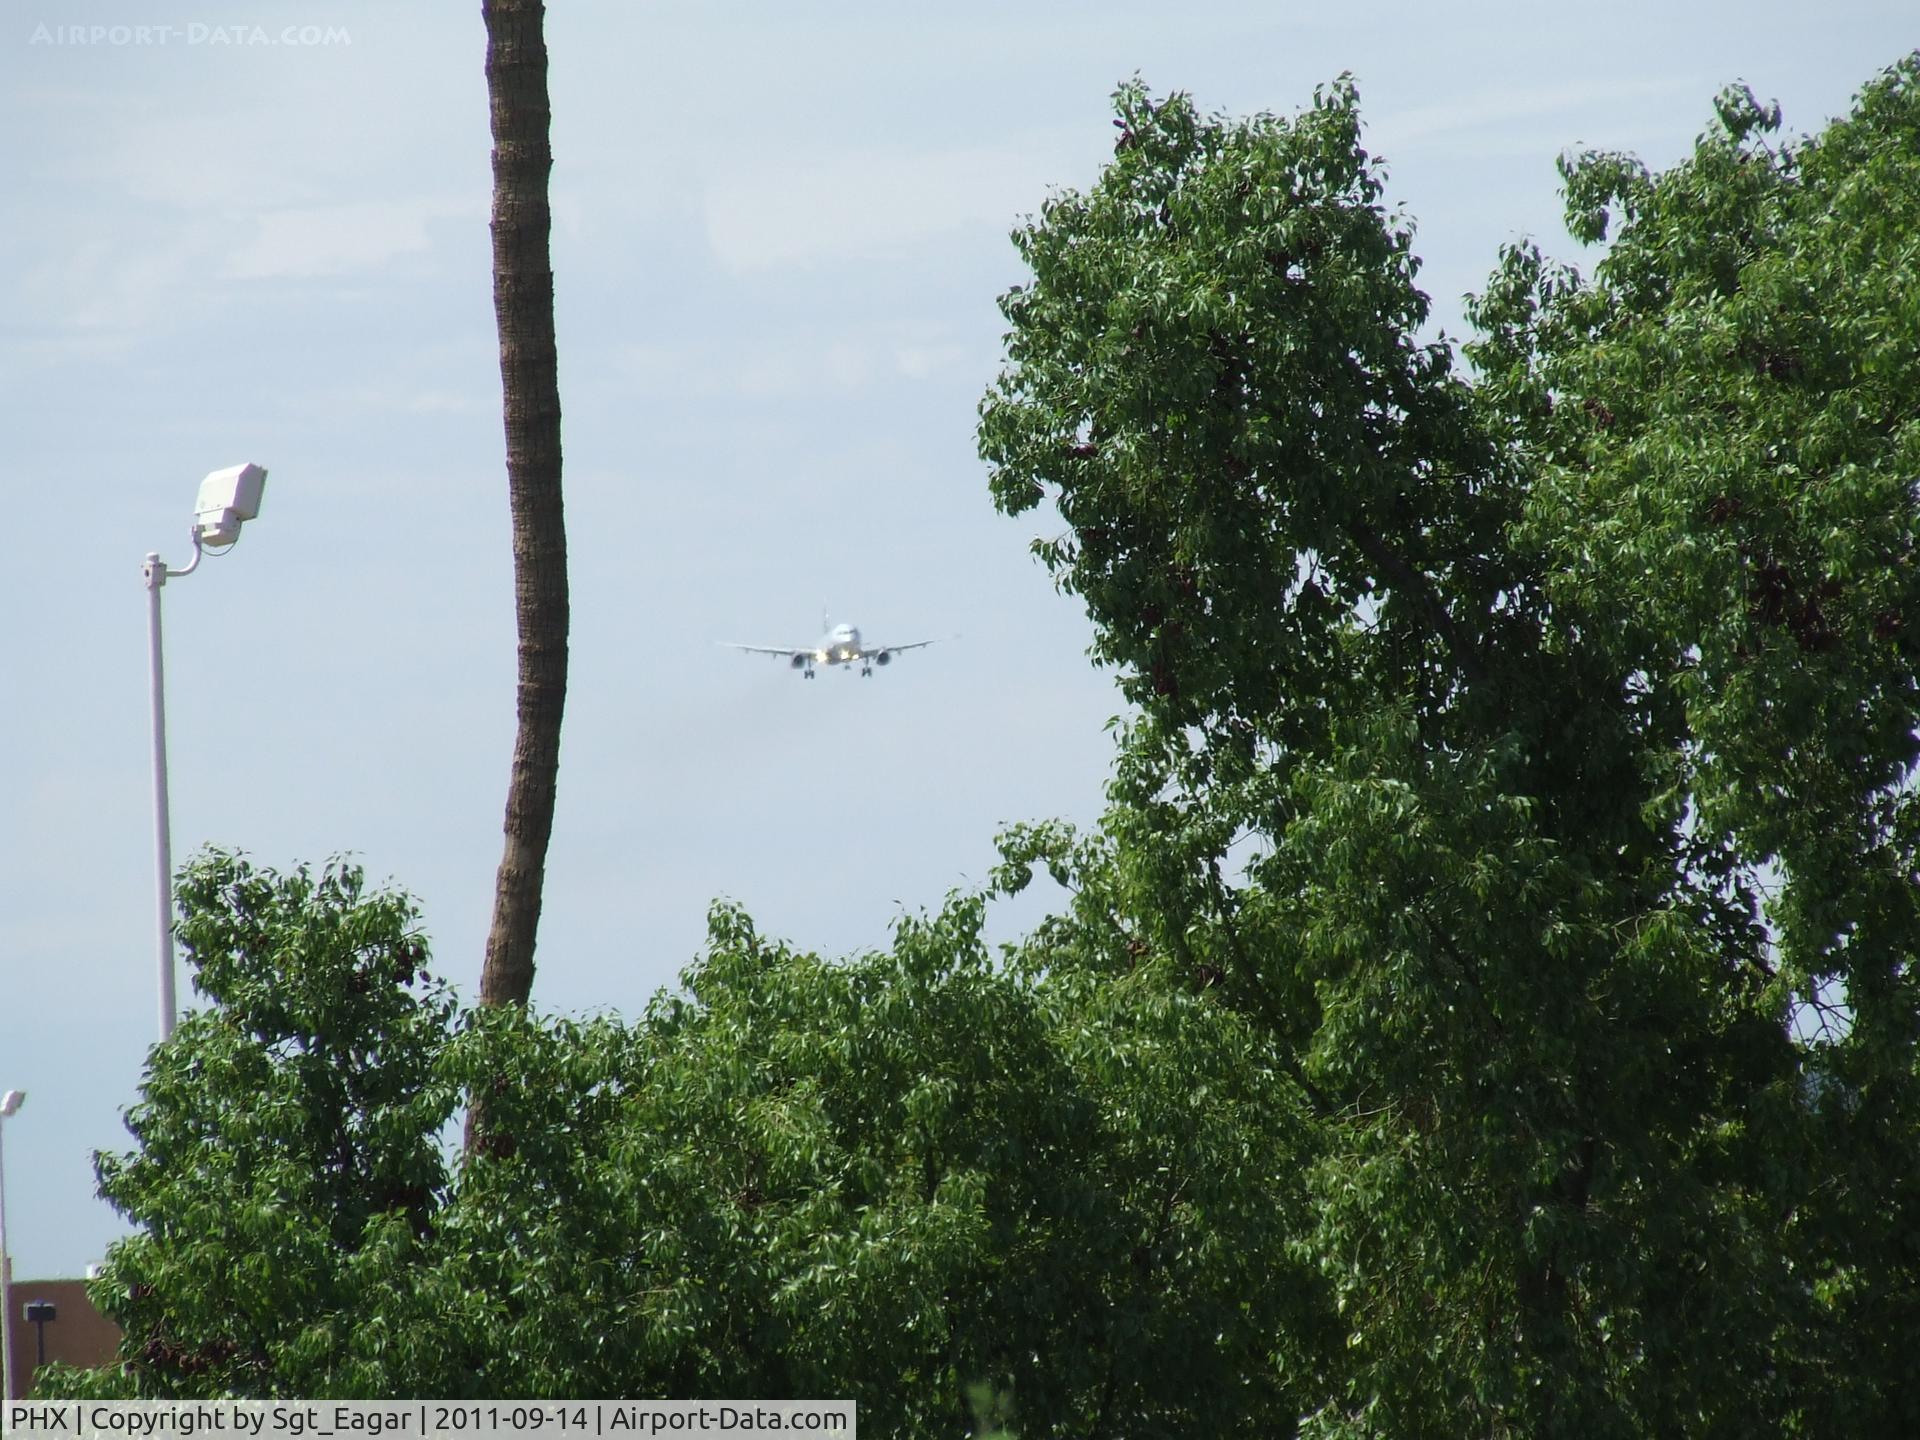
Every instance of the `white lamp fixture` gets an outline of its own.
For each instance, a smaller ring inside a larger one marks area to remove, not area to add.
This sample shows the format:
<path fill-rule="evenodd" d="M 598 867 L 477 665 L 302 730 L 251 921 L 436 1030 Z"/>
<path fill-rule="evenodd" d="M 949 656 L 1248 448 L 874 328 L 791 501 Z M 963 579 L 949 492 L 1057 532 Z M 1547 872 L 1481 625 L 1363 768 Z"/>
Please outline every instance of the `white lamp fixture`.
<path fill-rule="evenodd" d="M 243 522 L 257 517 L 267 472 L 257 465 L 249 463 L 210 472 L 201 483 L 196 501 L 194 532 L 199 543 L 208 546 L 223 546 L 236 542 Z"/>

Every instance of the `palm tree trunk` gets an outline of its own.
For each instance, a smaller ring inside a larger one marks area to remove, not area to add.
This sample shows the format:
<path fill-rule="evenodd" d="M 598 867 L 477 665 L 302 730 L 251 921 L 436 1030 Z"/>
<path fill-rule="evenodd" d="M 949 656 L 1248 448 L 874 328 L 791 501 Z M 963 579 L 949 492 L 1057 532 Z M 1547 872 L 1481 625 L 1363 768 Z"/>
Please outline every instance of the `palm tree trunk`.
<path fill-rule="evenodd" d="M 550 110 L 541 0 L 482 0 L 488 38 L 486 65 L 493 142 L 492 252 L 512 528 L 518 644 L 517 725 L 504 822 L 504 844 L 481 980 L 482 1003 L 525 1005 L 530 995 L 546 858 L 553 817 L 567 670 L 569 605 L 562 481 L 561 425 L 549 236 Z"/>

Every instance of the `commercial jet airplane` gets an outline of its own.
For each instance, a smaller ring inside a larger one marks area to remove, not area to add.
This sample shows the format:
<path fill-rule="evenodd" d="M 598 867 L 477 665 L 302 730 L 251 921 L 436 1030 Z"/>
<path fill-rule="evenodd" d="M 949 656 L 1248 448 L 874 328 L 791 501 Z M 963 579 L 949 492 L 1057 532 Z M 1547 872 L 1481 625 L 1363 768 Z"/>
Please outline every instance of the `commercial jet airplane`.
<path fill-rule="evenodd" d="M 877 646 L 863 643 L 860 630 L 851 624 L 842 623 L 830 626 L 815 645 L 804 647 L 772 647 L 722 642 L 730 648 L 756 653 L 787 657 L 792 668 L 802 670 L 805 679 L 813 678 L 815 664 L 830 666 L 859 664 L 862 676 L 871 676 L 873 665 L 887 666 L 895 654 L 936 643 L 929 639 L 908 644 Z"/>

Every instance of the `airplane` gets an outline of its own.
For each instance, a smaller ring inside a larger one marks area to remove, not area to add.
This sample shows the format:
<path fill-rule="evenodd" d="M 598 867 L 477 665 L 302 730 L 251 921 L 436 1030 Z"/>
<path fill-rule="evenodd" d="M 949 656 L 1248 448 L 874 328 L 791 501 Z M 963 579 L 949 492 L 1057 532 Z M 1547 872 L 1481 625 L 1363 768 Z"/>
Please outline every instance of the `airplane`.
<path fill-rule="evenodd" d="M 805 679 L 813 679 L 815 664 L 830 666 L 859 664 L 862 676 L 871 677 L 873 665 L 887 666 L 895 654 L 936 643 L 930 639 L 899 645 L 876 646 L 863 644 L 860 629 L 848 623 L 829 625 L 829 616 L 823 616 L 823 626 L 828 627 L 818 642 L 808 647 L 772 647 L 722 642 L 729 648 L 755 653 L 787 656 L 791 667 L 802 671 Z"/>

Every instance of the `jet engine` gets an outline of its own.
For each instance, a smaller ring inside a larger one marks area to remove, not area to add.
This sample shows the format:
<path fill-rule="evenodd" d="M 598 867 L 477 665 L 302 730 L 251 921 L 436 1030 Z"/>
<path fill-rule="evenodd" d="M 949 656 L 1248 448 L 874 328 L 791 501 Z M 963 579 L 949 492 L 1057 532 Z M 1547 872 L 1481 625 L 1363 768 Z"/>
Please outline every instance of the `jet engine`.
<path fill-rule="evenodd" d="M 890 663 L 891 657 L 890 652 L 882 650 L 873 656 L 874 662 L 879 665 L 884 666 Z"/>
<path fill-rule="evenodd" d="M 808 657 L 803 653 L 796 653 L 791 656 L 790 664 L 791 668 L 800 669 L 806 666 Z"/>

